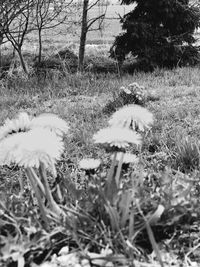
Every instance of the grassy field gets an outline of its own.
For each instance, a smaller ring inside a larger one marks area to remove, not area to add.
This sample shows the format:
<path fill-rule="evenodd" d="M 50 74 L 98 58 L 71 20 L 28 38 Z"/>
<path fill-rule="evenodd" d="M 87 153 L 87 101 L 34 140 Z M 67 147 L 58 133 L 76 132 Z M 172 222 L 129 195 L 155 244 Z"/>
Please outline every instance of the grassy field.
<path fill-rule="evenodd" d="M 0 238 L 2 249 L 0 261 L 4 266 L 20 266 L 52 266 L 85 266 L 83 262 L 89 266 L 135 266 L 147 267 L 158 266 L 199 266 L 200 262 L 199 253 L 199 181 L 200 159 L 199 145 L 200 131 L 200 68 L 187 68 L 168 70 L 156 70 L 152 73 L 136 73 L 132 75 L 126 74 L 120 78 L 115 74 L 104 74 L 96 76 L 92 73 L 63 75 L 53 72 L 43 81 L 33 77 L 28 80 L 24 77 L 13 76 L 1 81 L 0 88 L 0 120 L 2 125 L 6 118 L 12 119 L 18 112 L 26 112 L 31 115 L 37 115 L 46 112 L 54 113 L 69 123 L 70 131 L 64 139 L 65 143 L 65 151 L 60 162 L 58 162 L 57 168 L 63 175 L 62 179 L 72 202 L 78 211 L 78 195 L 69 185 L 72 181 L 80 187 L 87 185 L 87 177 L 79 165 L 80 160 L 87 157 L 100 158 L 104 166 L 99 175 L 103 177 L 109 164 L 109 152 L 94 144 L 92 137 L 99 130 L 108 125 L 108 120 L 113 111 L 104 108 L 119 95 L 121 85 L 127 88 L 130 83 L 135 82 L 144 87 L 145 99 L 144 105 L 154 116 L 154 123 L 152 129 L 143 136 L 143 144 L 139 152 L 140 164 L 122 175 L 126 180 L 132 172 L 138 177 L 135 181 L 136 198 L 142 209 L 147 220 L 154 215 L 156 219 L 154 223 L 149 223 L 153 232 L 143 231 L 144 227 L 138 225 L 143 224 L 141 216 L 135 211 L 135 226 L 139 231 L 139 238 L 133 239 L 132 244 L 126 235 L 126 230 L 117 231 L 112 229 L 112 225 L 105 221 L 97 222 L 94 217 L 90 225 L 91 216 L 98 216 L 92 208 L 92 203 L 88 203 L 87 197 L 83 194 L 82 198 L 86 201 L 84 214 L 90 214 L 87 220 L 81 217 L 85 223 L 77 230 L 75 226 L 69 231 L 67 223 L 58 223 L 51 221 L 49 230 L 43 230 L 37 206 L 31 194 L 22 169 L 5 167 L 0 170 L 1 220 Z M 67 247 L 71 253 L 63 254 L 64 264 L 58 253 L 62 247 Z M 20 195 L 20 175 L 24 181 L 24 191 Z M 105 256 L 101 249 L 110 249 L 112 253 Z M 164 209 L 157 218 L 155 212 L 159 212 L 160 204 Z M 98 261 L 99 254 L 104 260 Z M 150 250 L 153 243 L 154 253 Z M 163 258 L 159 264 L 159 257 Z M 80 201 L 79 205 L 84 204 Z"/>
<path fill-rule="evenodd" d="M 0 195 L 0 266 L 11 267 L 138 267 L 196 267 L 200 266 L 200 211 L 200 142 L 200 66 L 179 68 L 170 70 L 158 69 L 148 73 L 135 71 L 130 75 L 125 70 L 120 73 L 116 62 L 108 58 L 109 50 L 115 35 L 121 30 L 115 20 L 109 20 L 103 32 L 89 33 L 86 48 L 86 71 L 82 73 L 74 71 L 60 58 L 60 68 L 46 68 L 37 73 L 30 63 L 37 54 L 37 40 L 34 33 L 29 34 L 24 47 L 24 58 L 29 65 L 30 75 L 25 75 L 18 66 L 15 70 L 10 68 L 0 80 L 0 166 Z M 50 63 L 56 63 L 55 53 L 67 45 L 77 56 L 79 31 L 73 36 L 63 27 L 44 32 L 44 54 Z M 103 144 L 95 143 L 95 137 L 111 124 L 110 119 L 116 116 L 118 109 L 121 113 L 118 119 L 121 128 L 113 128 L 110 134 L 102 134 Z M 124 7 L 110 4 L 107 15 L 111 18 L 119 12 L 124 12 Z M 131 104 L 131 114 L 127 114 L 123 109 L 127 104 Z M 86 159 L 92 159 L 92 167 L 82 162 Z M 38 119 L 44 120 L 41 125 L 30 124 Z M 8 47 L 4 47 L 2 52 L 9 53 Z M 127 148 L 124 146 L 134 140 L 133 144 Z M 58 117 L 48 117 L 55 113 Z M 33 151 L 34 159 L 29 156 Z M 120 130 L 122 136 L 116 136 Z M 14 120 L 19 113 L 21 117 Z M 16 164 L 9 163 L 14 160 Z M 21 150 L 25 154 L 24 159 Z"/>

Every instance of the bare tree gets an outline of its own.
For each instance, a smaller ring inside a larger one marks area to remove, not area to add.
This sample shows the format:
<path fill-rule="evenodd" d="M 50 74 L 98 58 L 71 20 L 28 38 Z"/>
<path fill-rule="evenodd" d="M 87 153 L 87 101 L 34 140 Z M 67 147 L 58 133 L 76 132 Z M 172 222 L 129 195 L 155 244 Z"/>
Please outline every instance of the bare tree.
<path fill-rule="evenodd" d="M 69 22 L 71 16 L 75 11 L 74 12 L 73 0 L 34 0 L 35 2 L 35 7 L 34 16 L 35 18 L 34 29 L 36 29 L 38 34 L 39 49 L 38 58 L 38 63 L 42 62 L 41 61 L 42 51 L 42 31 L 46 29 L 51 29 L 56 27 L 66 22 L 68 22 L 68 28 L 70 23 Z"/>
<path fill-rule="evenodd" d="M 22 68 L 23 68 L 24 72 L 28 74 L 28 69 L 25 63 L 22 52 L 22 47 L 24 43 L 26 35 L 35 30 L 38 34 L 39 50 L 38 61 L 41 62 L 42 48 L 42 31 L 46 29 L 50 29 L 54 28 L 63 23 L 66 23 L 66 28 L 69 23 L 70 18 L 73 17 L 72 14 L 75 13 L 73 3 L 74 0 L 2 0 L 0 7 L 0 40 L 3 34 L 6 38 L 12 45 L 14 49 L 18 54 Z M 73 18 L 71 22 L 73 22 Z"/>
<path fill-rule="evenodd" d="M 31 14 L 33 11 L 34 4 L 33 0 L 3 0 L 1 3 L 0 10 L 1 18 L 1 27 L 3 34 L 12 45 L 18 54 L 20 61 L 22 67 L 25 73 L 29 73 L 23 57 L 22 52 L 22 48 L 25 38 L 26 34 L 30 31 L 29 27 L 30 23 Z"/>
<path fill-rule="evenodd" d="M 82 14 L 81 31 L 80 41 L 79 48 L 79 55 L 78 70 L 81 71 L 83 70 L 84 61 L 85 51 L 86 40 L 88 31 L 92 31 L 101 30 L 103 22 L 105 18 L 105 16 L 107 9 L 108 1 L 104 3 L 105 7 L 104 11 L 100 14 L 94 17 L 89 18 L 88 14 L 90 10 L 96 7 L 102 3 L 102 0 L 83 0 Z M 99 21 L 98 27 L 93 27 L 95 23 L 95 22 Z"/>

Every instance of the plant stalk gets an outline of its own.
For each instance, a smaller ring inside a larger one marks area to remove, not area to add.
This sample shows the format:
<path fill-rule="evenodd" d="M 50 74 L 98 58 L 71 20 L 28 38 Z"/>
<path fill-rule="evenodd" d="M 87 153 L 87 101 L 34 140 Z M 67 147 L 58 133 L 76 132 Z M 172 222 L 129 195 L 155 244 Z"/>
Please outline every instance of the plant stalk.
<path fill-rule="evenodd" d="M 25 169 L 26 173 L 27 176 L 35 193 L 36 197 L 38 201 L 39 206 L 41 213 L 43 219 L 45 224 L 45 228 L 47 228 L 48 222 L 46 211 L 43 203 L 42 200 L 41 196 L 36 183 L 35 184 L 35 180 L 33 176 L 30 168 L 26 168 L 28 169 Z"/>
<path fill-rule="evenodd" d="M 44 187 L 45 191 L 45 194 L 50 206 L 50 208 L 55 214 L 60 215 L 62 214 L 62 211 L 58 205 L 53 198 L 49 185 L 46 174 L 46 170 L 43 163 L 42 162 L 39 168 L 39 170 Z"/>
<path fill-rule="evenodd" d="M 40 190 L 44 197 L 46 197 L 45 192 L 44 186 L 43 185 L 41 181 L 35 172 L 33 168 L 30 168 L 30 171 L 33 177 L 37 183 Z"/>
<path fill-rule="evenodd" d="M 118 188 L 119 188 L 120 178 L 121 171 L 123 162 L 124 154 L 124 152 L 121 152 L 122 154 L 119 161 L 117 171 L 115 178 L 116 183 L 117 187 Z"/>

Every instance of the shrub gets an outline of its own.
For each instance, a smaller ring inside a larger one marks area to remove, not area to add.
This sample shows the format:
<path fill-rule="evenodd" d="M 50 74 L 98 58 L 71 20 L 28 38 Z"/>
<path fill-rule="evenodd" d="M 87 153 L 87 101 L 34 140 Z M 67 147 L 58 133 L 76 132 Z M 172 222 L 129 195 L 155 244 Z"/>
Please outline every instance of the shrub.
<path fill-rule="evenodd" d="M 72 72 L 76 72 L 77 70 L 78 62 L 78 58 L 72 51 L 67 48 L 65 48 L 52 55 L 49 57 L 44 57 L 39 63 L 37 60 L 37 56 L 34 60 L 34 62 L 33 67 L 39 72 L 44 71 L 48 72 L 48 70 L 55 69 L 57 69 L 63 71 Z"/>
<path fill-rule="evenodd" d="M 144 105 L 146 97 L 145 93 L 144 88 L 143 86 L 140 86 L 136 83 L 132 83 L 125 87 L 124 86 L 120 88 L 120 92 L 115 97 L 114 95 L 114 100 L 108 102 L 104 108 L 103 107 L 103 112 L 107 114 L 109 114 L 115 111 L 119 108 L 125 105 L 132 104 Z"/>

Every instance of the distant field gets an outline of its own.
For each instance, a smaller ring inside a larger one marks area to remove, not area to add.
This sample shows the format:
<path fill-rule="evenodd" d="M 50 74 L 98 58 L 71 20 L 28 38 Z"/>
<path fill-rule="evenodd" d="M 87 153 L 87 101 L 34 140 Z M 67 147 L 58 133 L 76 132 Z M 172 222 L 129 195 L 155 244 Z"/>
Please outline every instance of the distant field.
<path fill-rule="evenodd" d="M 125 5 L 121 5 L 113 4 L 114 5 L 109 5 L 107 8 L 106 18 L 104 23 L 103 24 L 103 29 L 100 33 L 100 31 L 96 32 L 90 32 L 88 36 L 88 40 L 92 40 L 99 39 L 104 40 L 107 42 L 111 42 L 113 41 L 115 36 L 119 34 L 121 31 L 121 26 L 119 20 L 119 15 L 122 16 L 123 16 L 134 8 L 134 5 L 128 5 L 130 6 Z M 100 11 L 98 7 L 95 7 L 90 14 L 91 17 L 95 17 L 96 14 L 100 14 Z"/>
<path fill-rule="evenodd" d="M 119 15 L 123 16 L 131 10 L 133 9 L 133 5 L 125 6 L 127 5 L 112 4 L 107 7 L 106 16 L 106 18 L 102 26 L 102 31 L 90 31 L 88 34 L 87 38 L 89 42 L 93 41 L 94 40 L 101 40 L 107 42 L 111 42 L 113 41 L 115 36 L 119 34 L 121 31 L 121 26 L 119 20 Z M 105 8 L 106 7 L 101 7 L 97 6 L 93 8 L 92 8 L 89 13 L 88 15 L 89 19 L 94 18 L 98 16 L 104 12 Z M 77 31 L 70 35 L 71 38 L 70 41 L 78 41 L 80 36 L 79 37 L 80 28 L 78 27 L 76 31 Z M 46 32 L 46 38 L 51 39 L 52 37 L 52 31 L 48 31 L 50 32 Z M 95 23 L 93 28 L 97 28 L 98 26 L 99 21 L 96 22 L 98 23 Z"/>

